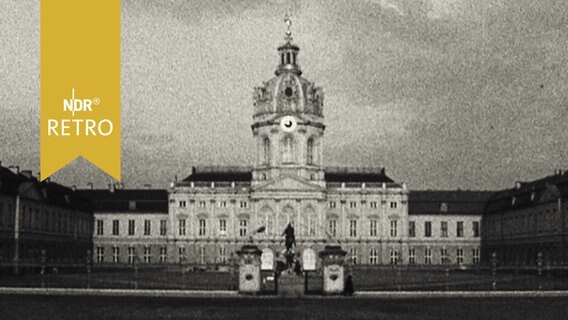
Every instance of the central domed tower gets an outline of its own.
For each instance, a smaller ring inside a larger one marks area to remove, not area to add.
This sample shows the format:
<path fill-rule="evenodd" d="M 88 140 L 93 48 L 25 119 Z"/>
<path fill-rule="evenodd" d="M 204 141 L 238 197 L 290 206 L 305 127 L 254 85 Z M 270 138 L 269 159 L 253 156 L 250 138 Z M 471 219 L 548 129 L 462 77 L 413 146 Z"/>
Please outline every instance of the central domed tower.
<path fill-rule="evenodd" d="M 302 72 L 298 62 L 299 47 L 292 42 L 289 19 L 287 19 L 288 25 L 284 44 L 278 47 L 278 57 L 279 63 L 275 72 L 276 76 L 253 90 L 254 109 L 252 129 L 256 144 L 256 154 L 253 171 L 253 185 L 276 179 L 282 176 L 295 176 L 325 187 L 322 165 L 323 134 L 325 126 L 323 120 L 323 90 L 301 76 Z"/>

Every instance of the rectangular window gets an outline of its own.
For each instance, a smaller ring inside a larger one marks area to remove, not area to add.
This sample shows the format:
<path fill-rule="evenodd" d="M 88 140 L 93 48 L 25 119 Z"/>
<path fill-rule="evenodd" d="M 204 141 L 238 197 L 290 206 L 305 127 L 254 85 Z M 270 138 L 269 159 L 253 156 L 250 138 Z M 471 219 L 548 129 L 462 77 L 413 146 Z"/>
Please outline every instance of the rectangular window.
<path fill-rule="evenodd" d="M 221 235 L 225 235 L 227 230 L 227 220 L 225 219 L 220 219 L 219 222 L 219 232 Z"/>
<path fill-rule="evenodd" d="M 409 264 L 413 265 L 414 264 L 416 263 L 415 248 L 409 248 Z"/>
<path fill-rule="evenodd" d="M 240 204 L 240 208 L 247 208 L 247 202 L 245 201 L 241 201 Z"/>
<path fill-rule="evenodd" d="M 202 246 L 203 247 L 199 247 L 199 263 L 201 264 L 205 264 L 205 260 L 206 250 L 205 250 L 206 248 Z"/>
<path fill-rule="evenodd" d="M 475 264 L 479 264 L 480 260 L 480 249 L 478 248 L 474 248 L 472 252 L 472 263 Z"/>
<path fill-rule="evenodd" d="M 372 265 L 377 265 L 378 263 L 378 254 L 377 249 L 374 249 L 374 248 L 370 250 L 369 259 L 369 263 Z"/>
<path fill-rule="evenodd" d="M 349 233 L 350 237 L 356 237 L 357 235 L 357 220 L 350 220 L 350 224 Z"/>
<path fill-rule="evenodd" d="M 205 236 L 206 234 L 206 220 L 204 219 L 199 219 L 199 226 L 198 235 L 201 236 Z"/>
<path fill-rule="evenodd" d="M 425 250 L 424 257 L 424 263 L 428 265 L 431 264 L 432 260 L 432 252 L 430 248 L 426 248 Z"/>
<path fill-rule="evenodd" d="M 112 233 L 114 235 L 119 235 L 119 220 L 115 220 L 117 219 L 113 220 Z"/>
<path fill-rule="evenodd" d="M 390 223 L 390 236 L 393 237 L 397 237 L 398 231 L 397 222 L 399 221 L 395 220 L 391 220 Z"/>
<path fill-rule="evenodd" d="M 160 220 L 160 234 L 161 236 L 165 236 L 167 233 L 167 220 Z"/>
<path fill-rule="evenodd" d="M 390 202 L 390 208 L 395 209 L 397 208 L 397 202 Z"/>
<path fill-rule="evenodd" d="M 199 201 L 199 208 L 206 208 L 206 201 Z"/>
<path fill-rule="evenodd" d="M 457 263 L 461 265 L 464 261 L 464 253 L 463 249 L 459 248 L 458 250 L 457 248 L 456 255 Z"/>
<path fill-rule="evenodd" d="M 163 264 L 167 262 L 167 247 L 161 247 L 160 250 L 160 255 L 159 262 Z"/>
<path fill-rule="evenodd" d="M 182 264 L 185 263 L 186 257 L 186 252 L 185 247 L 179 247 L 178 250 L 178 263 Z"/>
<path fill-rule="evenodd" d="M 146 236 L 151 234 L 151 221 L 149 220 L 144 220 L 144 235 L 146 235 Z"/>
<path fill-rule="evenodd" d="M 133 264 L 135 261 L 135 248 L 131 246 L 128 249 L 128 262 L 129 264 Z"/>
<path fill-rule="evenodd" d="M 96 259 L 98 263 L 103 263 L 104 261 L 104 247 L 97 247 L 96 250 Z"/>
<path fill-rule="evenodd" d="M 357 202 L 353 201 L 351 201 L 350 204 L 350 208 L 356 208 L 357 206 Z"/>
<path fill-rule="evenodd" d="M 424 228 L 424 236 L 427 237 L 431 237 L 432 235 L 432 225 L 431 221 L 425 221 Z"/>
<path fill-rule="evenodd" d="M 218 263 L 222 264 L 226 264 L 226 255 L 227 251 L 225 247 L 219 247 L 218 250 L 218 255 L 217 259 Z"/>
<path fill-rule="evenodd" d="M 150 263 L 151 261 L 151 252 L 150 247 L 146 246 L 145 248 L 144 246 L 144 263 Z"/>
<path fill-rule="evenodd" d="M 373 209 L 377 208 L 377 202 L 373 201 L 371 202 L 370 203 L 370 208 L 374 208 Z"/>
<path fill-rule="evenodd" d="M 397 249 L 391 248 L 390 251 L 390 264 L 394 265 L 398 264 L 399 260 L 399 253 Z"/>
<path fill-rule="evenodd" d="M 446 221 L 441 221 L 441 237 L 448 237 L 448 222 Z"/>
<path fill-rule="evenodd" d="M 181 237 L 182 236 L 186 235 L 186 220 L 184 219 L 179 219 L 178 222 L 178 233 Z"/>
<path fill-rule="evenodd" d="M 112 252 L 112 257 L 113 263 L 119 263 L 119 251 L 120 251 L 118 246 L 114 246 Z"/>
<path fill-rule="evenodd" d="M 458 237 L 463 237 L 464 235 L 464 230 L 463 225 L 464 227 L 463 221 L 459 221 L 457 222 L 456 235 Z"/>
<path fill-rule="evenodd" d="M 409 231 L 409 237 L 416 237 L 416 225 L 415 221 L 409 221 L 409 228 L 408 233 Z"/>
<path fill-rule="evenodd" d="M 180 201 L 179 202 L 179 207 L 181 208 L 185 208 L 186 206 L 186 201 L 184 200 Z"/>
<path fill-rule="evenodd" d="M 441 264 L 445 264 L 449 262 L 448 257 L 448 253 L 446 248 L 442 248 L 441 251 L 440 258 L 441 256 Z"/>
<path fill-rule="evenodd" d="M 473 232 L 473 237 L 479 237 L 480 235 L 480 222 L 478 221 L 474 221 L 472 226 Z"/>
<path fill-rule="evenodd" d="M 336 208 L 336 202 L 334 201 L 330 201 L 329 203 L 329 207 L 332 208 Z"/>
<path fill-rule="evenodd" d="M 351 264 L 356 265 L 358 261 L 357 250 L 357 248 L 350 248 L 349 251 L 349 260 Z"/>
<path fill-rule="evenodd" d="M 243 237 L 247 235 L 247 220 L 241 219 L 239 222 L 239 234 L 242 238 Z"/>
<path fill-rule="evenodd" d="M 370 236 L 375 237 L 378 235 L 378 224 L 376 219 L 372 219 L 371 221 L 370 219 Z"/>
<path fill-rule="evenodd" d="M 227 204 L 227 202 L 225 201 L 219 201 L 218 204 L 219 207 L 222 208 L 226 208 Z"/>
<path fill-rule="evenodd" d="M 102 220 L 97 220 L 96 223 L 97 228 L 96 229 L 96 234 L 99 235 L 103 235 L 104 233 L 104 221 Z"/>
<path fill-rule="evenodd" d="M 335 237 L 337 236 L 337 220 L 329 220 L 328 224 L 328 228 L 329 234 L 330 236 Z"/>
<path fill-rule="evenodd" d="M 135 235 L 135 220 L 129 220 L 128 223 L 128 235 L 131 236 Z"/>

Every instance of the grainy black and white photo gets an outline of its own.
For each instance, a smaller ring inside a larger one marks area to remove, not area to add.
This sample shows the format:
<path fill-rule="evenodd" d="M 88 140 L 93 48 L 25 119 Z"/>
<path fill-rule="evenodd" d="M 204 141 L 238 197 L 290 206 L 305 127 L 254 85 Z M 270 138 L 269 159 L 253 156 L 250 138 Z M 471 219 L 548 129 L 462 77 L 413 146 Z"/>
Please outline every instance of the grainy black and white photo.
<path fill-rule="evenodd" d="M 568 2 L 549 0 L 104 0 L 120 2 L 121 181 L 115 180 L 81 156 L 47 179 L 40 178 L 40 5 L 53 0 L 0 0 L 0 319 L 564 319 L 568 318 L 568 163 Z"/>

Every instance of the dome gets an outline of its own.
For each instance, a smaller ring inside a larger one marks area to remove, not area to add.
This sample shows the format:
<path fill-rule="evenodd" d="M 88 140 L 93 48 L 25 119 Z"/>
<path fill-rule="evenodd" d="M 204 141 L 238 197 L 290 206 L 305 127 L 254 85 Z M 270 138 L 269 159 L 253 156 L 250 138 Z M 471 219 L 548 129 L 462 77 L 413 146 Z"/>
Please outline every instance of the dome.
<path fill-rule="evenodd" d="M 299 51 L 299 47 L 291 43 L 291 38 L 286 38 L 287 42 L 278 48 L 280 59 L 280 63 L 275 72 L 276 76 L 259 87 L 255 87 L 253 98 L 255 111 L 254 116 L 266 114 L 282 114 L 299 113 L 310 114 L 318 116 L 323 116 L 323 91 L 313 83 L 302 77 L 302 72 L 296 60 Z"/>

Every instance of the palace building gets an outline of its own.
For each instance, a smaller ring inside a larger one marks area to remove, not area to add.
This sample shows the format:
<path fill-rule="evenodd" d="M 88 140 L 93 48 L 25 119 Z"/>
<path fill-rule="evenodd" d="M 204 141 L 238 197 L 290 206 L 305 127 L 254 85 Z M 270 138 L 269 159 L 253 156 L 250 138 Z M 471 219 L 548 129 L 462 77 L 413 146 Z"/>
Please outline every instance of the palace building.
<path fill-rule="evenodd" d="M 328 244 L 340 244 L 347 253 L 348 260 L 355 264 L 437 264 L 446 263 L 473 264 L 479 262 L 480 222 L 486 193 L 463 191 L 425 191 L 409 192 L 407 186 L 390 178 L 382 167 L 325 167 L 323 156 L 325 126 L 323 90 L 304 77 L 299 64 L 299 47 L 293 43 L 289 30 L 282 46 L 278 47 L 278 64 L 274 77 L 254 89 L 252 115 L 252 137 L 255 141 L 254 162 L 251 167 L 194 167 L 185 179 L 174 182 L 169 190 L 85 190 L 83 195 L 93 201 L 96 216 L 93 258 L 100 263 L 184 263 L 207 266 L 228 264 L 243 244 L 255 243 L 268 255 L 280 255 L 284 249 L 283 231 L 289 223 L 295 228 L 297 254 L 305 250 L 321 251 Z"/>
<path fill-rule="evenodd" d="M 92 232 L 93 226 L 93 212 L 88 200 L 84 198 L 76 191 L 48 180 L 40 182 L 33 176 L 31 171 L 25 170 L 20 171 L 18 167 L 6 168 L 0 164 L 0 270 L 12 270 L 16 272 L 24 268 L 32 268 L 43 260 L 48 264 L 57 266 L 84 265 L 93 244 Z"/>
<path fill-rule="evenodd" d="M 491 196 L 484 211 L 483 227 L 485 231 L 482 243 L 484 249 L 483 256 L 484 260 L 489 261 L 494 253 L 500 263 L 508 265 L 535 265 L 540 258 L 549 265 L 566 265 L 568 258 L 567 228 L 568 210 L 568 173 L 560 170 L 553 175 L 532 181 L 524 182 L 518 181 L 513 188 L 500 191 Z"/>

